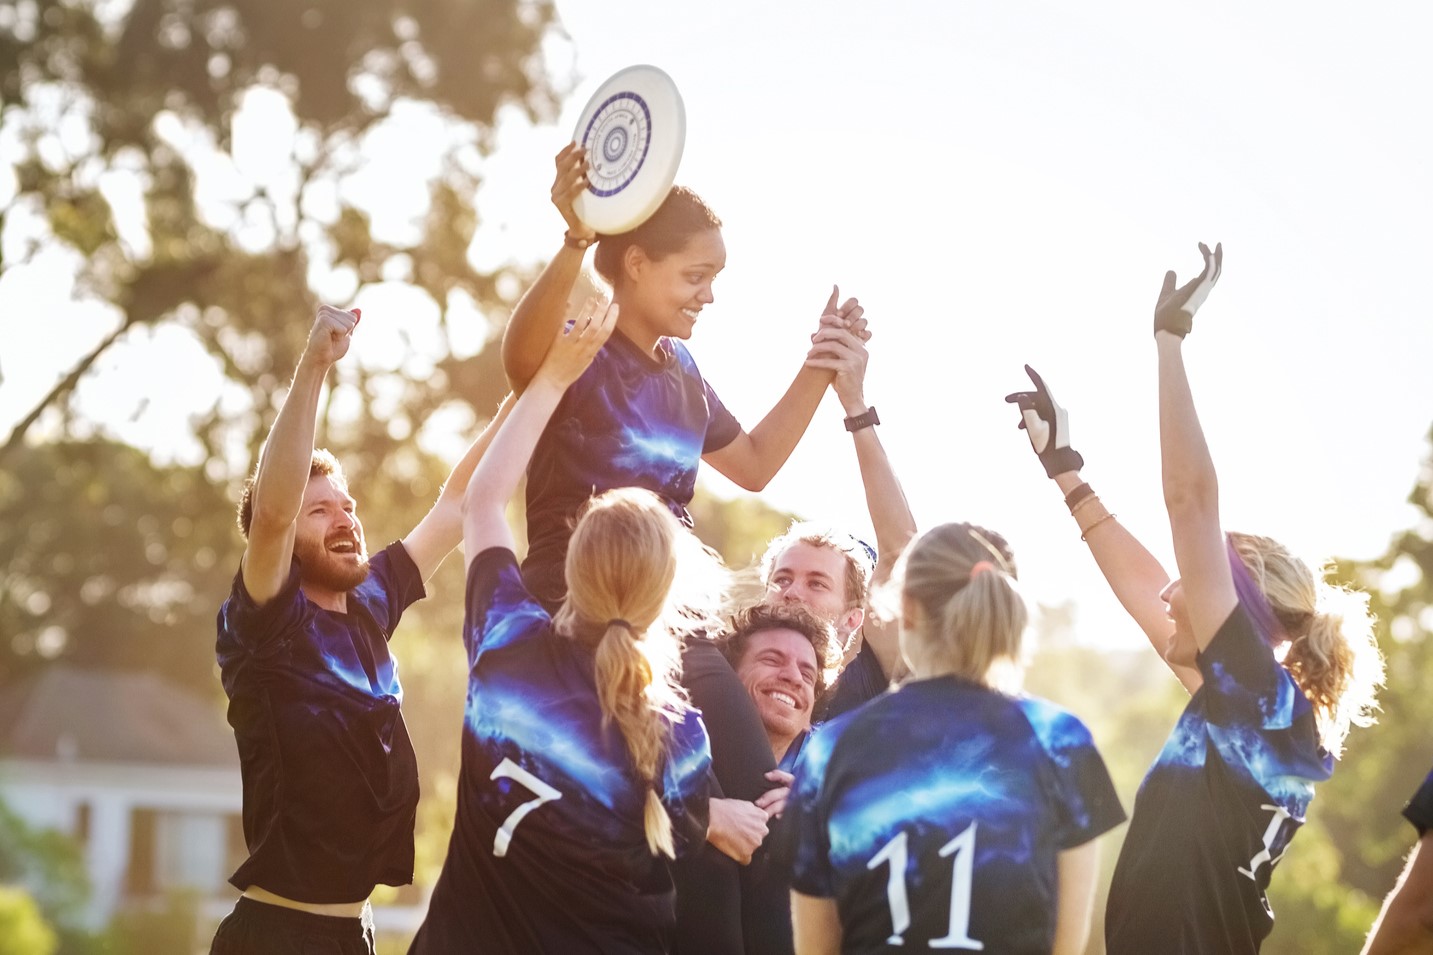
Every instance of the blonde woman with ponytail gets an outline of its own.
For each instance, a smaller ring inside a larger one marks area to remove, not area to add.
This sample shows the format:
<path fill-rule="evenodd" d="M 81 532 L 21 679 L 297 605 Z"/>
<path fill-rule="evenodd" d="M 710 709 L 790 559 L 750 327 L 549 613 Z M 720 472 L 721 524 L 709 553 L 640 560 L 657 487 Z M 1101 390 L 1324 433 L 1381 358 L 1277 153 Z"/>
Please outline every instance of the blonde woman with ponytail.
<path fill-rule="evenodd" d="M 1044 700 L 1019 694 L 1027 609 L 1015 586 L 1015 562 L 1003 537 L 970 524 L 946 524 L 921 536 L 901 558 L 892 576 L 901 589 L 900 648 L 912 674 L 903 685 L 825 724 L 812 734 L 799 760 L 780 835 L 792 866 L 792 909 L 795 946 L 798 954 L 941 949 L 978 950 L 1016 955 L 1078 955 L 1086 949 L 1098 863 L 1096 837 L 1123 821 L 1124 815 L 1088 730 L 1075 716 Z"/>
<path fill-rule="evenodd" d="M 464 545 L 468 575 L 464 637 L 470 668 L 456 821 L 447 857 L 411 953 L 434 955 L 461 952 L 661 953 L 668 950 L 675 913 L 668 860 L 706 836 L 710 754 L 705 729 L 677 688 L 678 639 L 666 626 L 671 593 L 684 561 L 709 559 L 653 493 L 632 489 L 610 491 L 590 501 L 577 523 L 566 558 L 567 599 L 552 618 L 523 586 L 505 511 L 543 428 L 569 384 L 581 374 L 612 330 L 617 310 L 614 305 L 598 318 L 590 312 L 559 336 L 475 471 L 464 498 Z"/>
<path fill-rule="evenodd" d="M 1181 288 L 1168 272 L 1154 313 L 1163 487 L 1180 578 L 1173 580 L 1144 546 L 1120 524 L 1079 475 L 1084 459 L 1070 446 L 1067 417 L 1039 376 L 1027 366 L 1035 390 L 1011 395 L 1045 471 L 1059 486 L 1082 534 L 1111 588 L 1192 697 L 1141 787 L 1111 886 L 1106 916 L 1106 949 L 1109 955 L 1255 955 L 1274 925 L 1265 889 L 1305 816 L 1316 783 L 1328 779 L 1350 727 L 1369 724 L 1384 673 L 1364 595 L 1331 586 L 1281 545 L 1268 538 L 1222 531 L 1215 469 L 1196 413 L 1181 354 L 1184 337 L 1222 269 L 1222 248 L 1202 245 L 1204 271 Z"/>

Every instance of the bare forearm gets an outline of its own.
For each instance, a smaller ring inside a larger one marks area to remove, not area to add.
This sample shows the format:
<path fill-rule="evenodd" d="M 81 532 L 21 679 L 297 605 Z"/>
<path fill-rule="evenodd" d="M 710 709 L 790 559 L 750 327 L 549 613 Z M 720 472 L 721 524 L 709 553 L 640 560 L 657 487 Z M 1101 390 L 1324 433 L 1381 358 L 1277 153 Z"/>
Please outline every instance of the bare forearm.
<path fill-rule="evenodd" d="M 439 504 L 449 502 L 460 507 L 467 487 L 478 464 L 486 453 L 499 430 L 511 413 L 516 399 L 514 394 L 509 393 L 502 401 L 497 412 L 479 436 L 473 442 L 451 472 L 440 493 Z"/>
<path fill-rule="evenodd" d="M 518 397 L 502 426 L 495 429 L 486 452 L 481 455 L 467 484 L 464 500 L 464 511 L 480 506 L 503 510 L 514 493 L 528 465 L 537 442 L 566 390 L 543 377 L 535 377 L 529 388 Z"/>
<path fill-rule="evenodd" d="M 787 461 L 809 425 L 833 376 L 829 371 L 803 368 L 774 407 L 749 433 L 750 456 L 745 469 L 746 480 L 737 482 L 751 490 L 761 490 Z"/>
<path fill-rule="evenodd" d="M 586 251 L 573 248 L 564 243 L 514 309 L 503 337 L 502 356 L 505 373 L 513 390 L 520 391 L 527 386 L 537 372 L 550 345 L 567 312 L 567 303 L 581 270 Z"/>
<path fill-rule="evenodd" d="M 301 360 L 288 393 L 262 450 L 253 492 L 254 522 L 275 527 L 291 525 L 297 517 L 308 481 L 315 442 L 318 403 L 328 368 L 305 360 Z"/>
<path fill-rule="evenodd" d="M 1168 573 L 1150 551 L 1112 515 L 1092 526 L 1083 536 L 1096 563 L 1118 601 L 1147 635 L 1155 649 L 1163 653 L 1171 625 L 1166 615 L 1166 607 L 1159 595 L 1170 579 Z M 1055 476 L 1055 483 L 1066 497 L 1084 481 L 1080 471 L 1069 471 Z M 1108 502 L 1098 501 L 1081 508 L 1081 514 L 1088 514 L 1089 507 L 1109 509 Z M 1082 524 L 1078 515 L 1073 523 L 1075 530 Z M 1093 514 L 1084 518 L 1086 525 L 1094 519 Z"/>
<path fill-rule="evenodd" d="M 856 431 L 853 436 L 869 514 L 876 537 L 878 551 L 881 557 L 898 555 L 916 533 L 916 524 L 901 484 L 873 426 Z"/>
<path fill-rule="evenodd" d="M 1217 502 L 1217 480 L 1213 463 L 1197 414 L 1182 356 L 1182 339 L 1162 331 L 1156 337 L 1158 356 L 1159 419 L 1163 489 L 1166 503 L 1174 517 L 1173 509 L 1190 506 L 1205 507 Z"/>

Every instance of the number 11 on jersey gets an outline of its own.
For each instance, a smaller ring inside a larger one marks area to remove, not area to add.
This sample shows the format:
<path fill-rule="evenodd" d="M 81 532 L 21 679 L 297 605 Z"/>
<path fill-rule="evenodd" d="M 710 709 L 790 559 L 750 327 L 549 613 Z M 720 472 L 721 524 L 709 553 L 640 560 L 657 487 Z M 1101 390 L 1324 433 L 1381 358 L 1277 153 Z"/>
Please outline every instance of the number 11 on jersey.
<path fill-rule="evenodd" d="M 952 857 L 952 881 L 947 935 L 928 942 L 928 948 L 982 951 L 985 944 L 968 936 L 977 822 L 973 822 L 964 830 L 940 848 L 939 857 Z M 884 863 L 889 863 L 886 891 L 893 932 L 886 940 L 887 944 L 898 946 L 904 945 L 904 934 L 911 926 L 911 915 L 906 883 L 906 871 L 908 860 L 908 840 L 906 832 L 899 832 L 872 857 L 865 868 L 872 871 Z"/>

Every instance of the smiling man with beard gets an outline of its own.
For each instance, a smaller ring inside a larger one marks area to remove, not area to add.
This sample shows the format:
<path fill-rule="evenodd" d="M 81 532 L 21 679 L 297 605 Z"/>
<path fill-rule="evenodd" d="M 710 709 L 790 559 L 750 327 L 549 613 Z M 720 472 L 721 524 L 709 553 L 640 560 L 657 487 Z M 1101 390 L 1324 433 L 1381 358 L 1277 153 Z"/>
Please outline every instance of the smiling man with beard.
<path fill-rule="evenodd" d="M 406 607 L 425 595 L 424 583 L 461 539 L 463 491 L 507 405 L 454 469 L 432 509 L 408 535 L 369 558 L 361 521 L 339 462 L 327 451 L 314 448 L 316 412 L 327 371 L 346 354 L 360 314 L 323 305 L 319 310 L 289 391 L 239 505 L 239 522 L 247 543 L 231 594 L 219 611 L 217 654 L 241 761 L 244 832 L 249 855 L 230 880 L 244 895 L 218 929 L 211 952 L 227 955 L 283 955 L 317 950 L 354 955 L 374 952 L 368 897 L 377 884 L 400 885 L 412 882 L 418 778 L 416 760 L 400 710 L 402 690 L 388 643 Z"/>

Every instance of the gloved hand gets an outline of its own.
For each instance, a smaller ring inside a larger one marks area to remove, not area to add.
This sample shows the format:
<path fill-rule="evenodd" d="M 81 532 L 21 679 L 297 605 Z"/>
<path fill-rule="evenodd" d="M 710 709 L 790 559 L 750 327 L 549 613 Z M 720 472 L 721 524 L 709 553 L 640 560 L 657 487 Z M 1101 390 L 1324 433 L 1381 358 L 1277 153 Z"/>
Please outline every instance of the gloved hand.
<path fill-rule="evenodd" d="M 1025 370 L 1033 382 L 1035 390 L 1006 395 L 1005 401 L 1018 404 L 1023 417 L 1018 427 L 1026 430 L 1032 446 L 1049 476 L 1053 478 L 1060 473 L 1080 470 L 1084 464 L 1082 456 L 1070 446 L 1068 417 L 1065 409 L 1056 403 L 1042 378 L 1029 365 L 1025 365 Z"/>
<path fill-rule="evenodd" d="M 1204 268 L 1200 275 L 1183 286 L 1176 289 L 1176 275 L 1173 270 L 1166 273 L 1154 315 L 1154 332 L 1166 331 L 1183 338 L 1191 331 L 1194 314 L 1204 301 L 1220 277 L 1222 269 L 1222 244 L 1217 244 L 1213 252 L 1203 242 L 1198 245 L 1204 259 Z"/>

